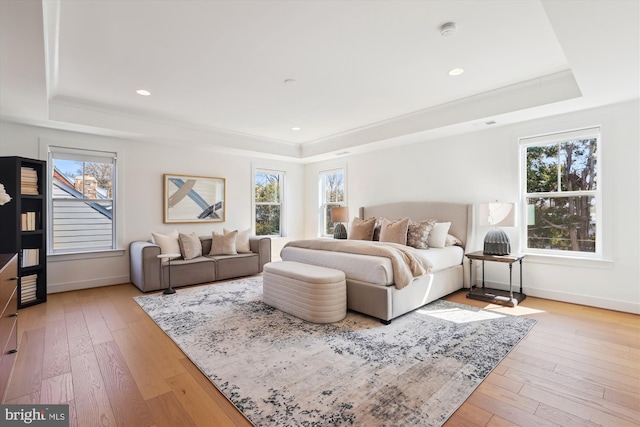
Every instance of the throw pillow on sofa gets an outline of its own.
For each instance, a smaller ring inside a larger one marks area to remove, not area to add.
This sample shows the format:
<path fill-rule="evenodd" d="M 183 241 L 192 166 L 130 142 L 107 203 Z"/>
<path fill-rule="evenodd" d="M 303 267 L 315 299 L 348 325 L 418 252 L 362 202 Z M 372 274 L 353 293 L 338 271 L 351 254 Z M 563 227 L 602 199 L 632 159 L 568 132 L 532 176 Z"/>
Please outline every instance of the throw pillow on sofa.
<path fill-rule="evenodd" d="M 187 234 L 179 233 L 179 236 L 178 240 L 182 257 L 187 260 L 202 256 L 202 245 L 200 240 L 196 233 Z"/>
<path fill-rule="evenodd" d="M 237 231 L 233 231 L 226 234 L 220 234 L 214 231 L 212 233 L 212 239 L 211 250 L 209 255 L 237 255 L 236 245 L 236 241 L 238 233 Z"/>
<path fill-rule="evenodd" d="M 177 230 L 174 230 L 168 235 L 152 232 L 152 243 L 160 246 L 161 254 L 181 254 L 180 246 L 178 241 L 179 237 L 179 234 Z M 175 259 L 180 257 L 173 257 L 170 259 Z"/>
<path fill-rule="evenodd" d="M 236 230 L 237 231 L 236 246 L 236 251 L 239 253 L 247 253 L 251 252 L 250 245 L 249 240 L 250 242 L 250 237 L 251 229 L 247 229 L 243 231 Z M 224 235 L 230 233 L 235 230 L 230 230 L 225 228 L 223 228 Z"/>

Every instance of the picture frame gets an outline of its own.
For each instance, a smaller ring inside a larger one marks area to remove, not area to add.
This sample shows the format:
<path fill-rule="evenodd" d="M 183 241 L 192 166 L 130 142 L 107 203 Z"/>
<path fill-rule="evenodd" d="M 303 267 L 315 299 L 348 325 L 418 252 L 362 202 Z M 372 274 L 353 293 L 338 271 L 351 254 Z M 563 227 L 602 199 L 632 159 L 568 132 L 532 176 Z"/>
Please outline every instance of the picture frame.
<path fill-rule="evenodd" d="M 212 222 L 224 222 L 226 215 L 226 182 L 225 178 L 187 175 L 164 174 L 164 223 L 189 223 Z"/>

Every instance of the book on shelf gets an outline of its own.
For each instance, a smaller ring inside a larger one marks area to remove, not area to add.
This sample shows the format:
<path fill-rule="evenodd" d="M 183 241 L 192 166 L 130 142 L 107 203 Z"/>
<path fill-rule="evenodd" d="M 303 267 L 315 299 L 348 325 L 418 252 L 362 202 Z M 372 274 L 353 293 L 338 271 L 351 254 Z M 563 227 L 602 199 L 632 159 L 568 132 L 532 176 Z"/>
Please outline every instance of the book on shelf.
<path fill-rule="evenodd" d="M 38 276 L 36 273 L 31 275 L 21 277 L 20 299 L 23 304 L 37 299 L 36 290 L 37 292 L 37 282 Z"/>
<path fill-rule="evenodd" d="M 35 266 L 39 265 L 39 250 L 37 247 L 32 249 L 22 249 L 22 267 L 28 267 Z"/>
<path fill-rule="evenodd" d="M 36 212 L 23 212 L 21 215 L 21 231 L 33 231 L 37 229 L 37 216 Z"/>
<path fill-rule="evenodd" d="M 38 177 L 37 172 L 35 169 L 28 167 L 21 167 L 21 194 L 26 195 L 39 195 L 38 184 Z"/>

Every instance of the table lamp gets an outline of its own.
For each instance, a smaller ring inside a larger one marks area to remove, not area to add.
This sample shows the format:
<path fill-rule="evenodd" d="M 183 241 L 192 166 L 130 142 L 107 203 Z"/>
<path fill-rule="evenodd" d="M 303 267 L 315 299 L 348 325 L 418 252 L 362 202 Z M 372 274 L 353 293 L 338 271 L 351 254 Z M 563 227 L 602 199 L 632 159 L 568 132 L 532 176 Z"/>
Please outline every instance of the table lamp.
<path fill-rule="evenodd" d="M 334 229 L 334 239 L 347 239 L 347 232 L 346 227 L 341 223 L 348 222 L 349 218 L 349 214 L 348 207 L 341 207 L 336 206 L 331 208 L 331 222 L 336 223 Z"/>
<path fill-rule="evenodd" d="M 484 241 L 484 246 L 483 253 L 489 255 L 508 255 L 511 251 L 510 240 L 506 232 L 498 227 L 511 227 L 515 226 L 515 203 L 497 203 L 482 203 L 479 207 L 479 225 L 484 226 L 493 226 L 494 228 L 487 232 Z"/>

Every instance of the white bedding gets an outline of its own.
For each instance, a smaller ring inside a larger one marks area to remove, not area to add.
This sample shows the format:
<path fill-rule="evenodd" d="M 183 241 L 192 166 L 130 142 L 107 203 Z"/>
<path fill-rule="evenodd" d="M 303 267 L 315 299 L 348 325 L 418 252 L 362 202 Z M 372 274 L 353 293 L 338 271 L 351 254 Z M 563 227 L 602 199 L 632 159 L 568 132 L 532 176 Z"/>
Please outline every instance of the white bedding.
<path fill-rule="evenodd" d="M 294 247 L 284 247 L 281 252 L 282 261 L 294 261 L 331 268 L 343 271 L 348 279 L 361 281 L 383 286 L 393 285 L 393 269 L 390 259 L 384 257 L 317 250 Z M 443 248 L 434 248 L 423 250 L 415 250 L 416 255 L 426 260 L 428 264 L 432 266 L 432 273 L 462 264 L 464 251 L 459 245 Z"/>
<path fill-rule="evenodd" d="M 431 248 L 424 250 L 415 250 L 418 254 L 428 260 L 428 261 L 433 267 L 433 273 L 461 264 L 464 256 L 464 249 L 459 246 L 448 246 L 450 247 L 438 248 Z"/>

